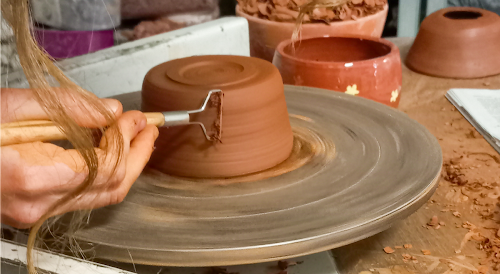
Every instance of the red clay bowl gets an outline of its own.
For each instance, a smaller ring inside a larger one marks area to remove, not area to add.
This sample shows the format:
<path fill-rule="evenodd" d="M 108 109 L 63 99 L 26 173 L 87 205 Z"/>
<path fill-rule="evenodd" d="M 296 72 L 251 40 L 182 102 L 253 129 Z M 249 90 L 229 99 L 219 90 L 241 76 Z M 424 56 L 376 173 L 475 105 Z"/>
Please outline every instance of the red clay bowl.
<path fill-rule="evenodd" d="M 291 38 L 296 25 L 290 22 L 277 22 L 254 17 L 242 11 L 237 4 L 236 9 L 236 15 L 246 18 L 249 24 L 250 40 L 250 52 L 252 57 L 262 58 L 271 62 L 276 48 L 280 42 Z M 374 14 L 354 20 L 334 22 L 329 24 L 319 23 L 308 23 L 302 25 L 302 33 L 303 37 L 321 36 L 325 35 L 334 36 L 347 36 L 358 37 L 363 36 L 380 38 L 384 28 L 388 11 L 388 5 L 386 5 L 383 10 Z"/>
<path fill-rule="evenodd" d="M 343 92 L 373 100 L 396 108 L 399 104 L 402 79 L 402 70 L 399 50 L 392 42 L 379 38 L 322 37 L 314 37 L 305 39 L 295 43 L 295 52 L 289 39 L 278 45 L 273 62 L 278 68 L 285 84 L 323 88 Z"/>
<path fill-rule="evenodd" d="M 426 17 L 422 23 L 418 34 L 407 56 L 406 63 L 409 68 L 418 72 L 434 76 L 452 78 L 476 78 L 500 74 L 500 18 L 497 14 L 483 9 L 468 7 L 451 7 L 437 11 Z"/>
<path fill-rule="evenodd" d="M 271 63 L 261 59 L 241 56 L 196 56 L 172 60 L 152 68 L 145 77 L 142 92 L 142 111 L 173 111 L 198 109 L 210 89 L 221 89 L 224 93 L 222 116 L 222 143 L 207 142 L 198 125 L 180 126 L 160 129 L 160 134 L 155 144 L 156 148 L 149 162 L 149 166 L 168 174 L 185 177 L 206 178 L 223 178 L 248 174 L 261 171 L 273 167 L 287 159 L 293 148 L 293 135 L 286 104 L 283 83 L 277 69 Z M 214 123 L 214 117 L 207 111 L 195 118 L 208 126 Z"/>

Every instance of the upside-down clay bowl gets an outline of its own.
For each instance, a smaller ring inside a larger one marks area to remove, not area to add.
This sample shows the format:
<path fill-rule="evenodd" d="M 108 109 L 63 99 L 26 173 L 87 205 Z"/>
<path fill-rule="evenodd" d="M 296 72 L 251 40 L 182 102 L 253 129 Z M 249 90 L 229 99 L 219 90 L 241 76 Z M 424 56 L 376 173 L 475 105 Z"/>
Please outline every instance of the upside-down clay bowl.
<path fill-rule="evenodd" d="M 285 84 L 322 88 L 345 93 L 366 98 L 397 108 L 399 103 L 402 81 L 402 70 L 399 49 L 391 42 L 381 38 L 324 37 L 310 37 L 292 44 L 291 40 L 287 40 L 278 45 L 273 61 L 274 65 L 279 69 Z"/>
<path fill-rule="evenodd" d="M 198 125 L 187 125 L 160 129 L 160 134 L 155 144 L 156 148 L 149 162 L 149 166 L 167 174 L 178 176 L 198 178 L 223 178 L 253 173 L 273 167 L 287 159 L 291 152 L 293 144 L 293 135 L 290 123 L 285 99 L 283 83 L 278 70 L 269 62 L 257 58 L 238 56 L 194 56 L 166 62 L 151 69 L 144 78 L 142 93 L 142 111 L 174 111 L 199 109 L 210 89 L 221 89 L 223 93 L 222 124 L 222 143 L 208 141 Z M 205 113 L 198 118 L 206 125 L 213 123 L 214 118 Z"/>
<path fill-rule="evenodd" d="M 294 22 L 276 22 L 252 16 L 244 12 L 239 5 L 236 5 L 236 15 L 246 18 L 249 24 L 250 40 L 250 50 L 251 56 L 261 58 L 270 61 L 272 61 L 275 50 L 279 43 L 283 41 L 291 38 L 296 26 Z M 382 34 L 387 16 L 388 10 L 388 5 L 385 5 L 383 10 L 371 15 L 354 20 L 332 22 L 328 24 L 322 23 L 306 23 L 302 25 L 301 32 L 302 36 L 306 37 L 327 35 L 330 36 L 351 36 L 353 37 L 364 36 L 380 38 Z"/>
<path fill-rule="evenodd" d="M 429 75 L 448 78 L 477 78 L 494 75 L 500 73 L 500 16 L 495 13 L 483 9 L 468 7 L 451 7 L 436 11 L 424 19 L 406 60 L 407 67 L 415 71 Z"/>

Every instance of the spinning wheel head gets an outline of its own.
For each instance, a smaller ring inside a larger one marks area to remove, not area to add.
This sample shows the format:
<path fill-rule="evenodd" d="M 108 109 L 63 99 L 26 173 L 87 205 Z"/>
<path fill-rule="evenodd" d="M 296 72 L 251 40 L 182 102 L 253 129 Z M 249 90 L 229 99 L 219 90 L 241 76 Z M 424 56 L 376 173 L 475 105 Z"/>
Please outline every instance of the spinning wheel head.
<path fill-rule="evenodd" d="M 245 176 L 211 180 L 174 177 L 147 169 L 136 182 L 123 203 L 94 211 L 88 226 L 74 234 L 84 248 L 90 247 L 95 257 L 139 264 L 178 266 L 212 266 L 256 263 L 294 257 L 319 252 L 351 243 L 386 229 L 395 221 L 411 214 L 429 199 L 437 185 L 442 163 L 441 151 L 438 142 L 426 129 L 397 110 L 368 100 L 335 92 L 310 88 L 286 86 L 285 91 L 294 137 L 294 151 L 287 160 L 271 169 Z"/>

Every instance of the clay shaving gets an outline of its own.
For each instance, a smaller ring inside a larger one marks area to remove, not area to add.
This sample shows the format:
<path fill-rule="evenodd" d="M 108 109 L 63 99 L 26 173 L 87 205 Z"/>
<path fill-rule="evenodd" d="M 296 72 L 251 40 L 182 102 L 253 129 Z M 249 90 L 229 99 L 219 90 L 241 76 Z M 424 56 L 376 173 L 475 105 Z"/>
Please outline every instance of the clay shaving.
<path fill-rule="evenodd" d="M 432 226 L 434 227 L 439 225 L 438 217 L 437 216 L 433 216 L 429 222 L 427 224 L 428 226 Z"/>
<path fill-rule="evenodd" d="M 374 14 L 383 9 L 388 0 L 358 0 L 334 1 L 322 0 L 318 1 L 306 0 L 238 0 L 239 5 L 245 13 L 263 19 L 281 22 L 296 22 L 300 17 L 300 10 L 305 8 L 308 4 L 314 4 L 312 8 L 307 9 L 300 23 L 306 23 L 323 22 L 327 23 L 337 21 L 344 21 L 353 20 Z M 331 5 L 333 2 L 336 5 Z"/>
<path fill-rule="evenodd" d="M 431 252 L 428 250 L 421 250 L 422 254 L 425 255 L 431 255 Z"/>
<path fill-rule="evenodd" d="M 218 93 L 214 94 L 210 97 L 209 104 L 210 107 L 217 107 L 219 111 L 218 112 L 217 118 L 214 122 L 212 126 L 212 132 L 213 132 L 210 136 L 214 143 L 222 143 L 222 117 L 223 101 L 224 93 L 222 92 L 216 92 Z"/>
<path fill-rule="evenodd" d="M 390 254 L 394 253 L 396 251 L 392 249 L 392 248 L 388 246 L 383 249 L 385 253 Z"/>

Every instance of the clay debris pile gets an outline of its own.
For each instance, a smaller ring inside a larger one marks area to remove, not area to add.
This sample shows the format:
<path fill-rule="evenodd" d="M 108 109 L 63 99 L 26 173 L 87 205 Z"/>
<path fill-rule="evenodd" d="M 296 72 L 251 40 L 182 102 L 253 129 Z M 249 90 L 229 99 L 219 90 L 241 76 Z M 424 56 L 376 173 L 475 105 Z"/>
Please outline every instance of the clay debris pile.
<path fill-rule="evenodd" d="M 462 226 L 457 226 L 457 228 L 465 228 L 469 230 L 461 244 L 460 249 L 455 251 L 457 255 L 468 241 L 475 240 L 477 249 L 485 251 L 487 257 L 479 263 L 481 264 L 476 273 L 488 273 L 490 272 L 480 270 L 490 268 L 496 271 L 500 270 L 500 228 L 498 225 L 500 221 L 499 215 L 500 211 L 500 186 L 498 182 L 498 167 L 500 164 L 500 159 L 497 155 L 487 152 L 478 152 L 466 151 L 460 152 L 454 150 L 454 153 L 446 157 L 443 166 L 443 179 L 448 182 L 453 189 L 465 197 L 464 202 L 470 202 L 470 213 L 480 216 L 479 226 L 474 225 L 468 221 L 464 222 Z M 478 139 L 482 137 L 476 132 L 472 130 L 465 136 L 469 139 Z M 474 142 L 470 142 L 471 145 L 467 146 L 467 150 L 474 150 L 481 151 Z M 453 215 L 458 218 L 462 218 L 461 214 L 455 211 Z M 448 186 L 440 185 L 441 190 Z M 462 149 L 466 149 L 463 145 Z M 470 219 L 472 215 L 468 215 Z"/>
<path fill-rule="evenodd" d="M 317 6 L 306 13 L 301 23 L 327 22 L 354 20 L 382 11 L 388 0 L 331 0 L 333 1 L 319 0 Z M 239 5 L 244 12 L 253 16 L 273 21 L 286 22 L 295 22 L 299 16 L 300 8 L 314 0 L 238 0 Z"/>
<path fill-rule="evenodd" d="M 144 38 L 171 31 L 175 30 L 180 29 L 187 26 L 187 25 L 183 23 L 179 23 L 171 20 L 166 17 L 164 17 L 154 20 L 148 20 L 140 22 L 133 30 L 125 30 L 121 32 L 127 39 L 131 40 L 135 40 Z"/>

